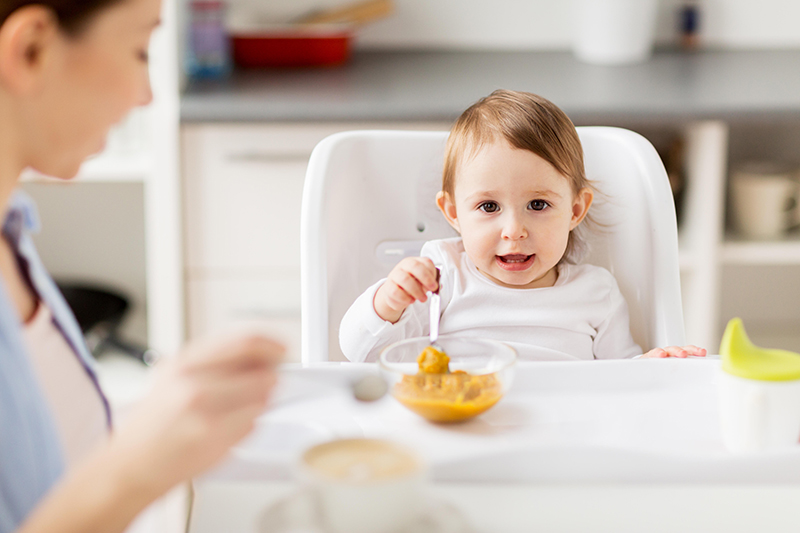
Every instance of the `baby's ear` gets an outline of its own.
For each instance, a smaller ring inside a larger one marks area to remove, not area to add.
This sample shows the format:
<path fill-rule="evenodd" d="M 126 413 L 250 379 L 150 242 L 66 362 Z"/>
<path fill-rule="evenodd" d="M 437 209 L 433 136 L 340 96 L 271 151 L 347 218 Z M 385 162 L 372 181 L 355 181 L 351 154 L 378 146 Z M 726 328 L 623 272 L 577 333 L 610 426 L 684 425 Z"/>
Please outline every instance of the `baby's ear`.
<path fill-rule="evenodd" d="M 576 194 L 573 201 L 572 212 L 573 216 L 570 225 L 570 230 L 575 229 L 587 215 L 593 200 L 593 192 L 588 187 L 584 187 Z"/>
<path fill-rule="evenodd" d="M 444 191 L 439 191 L 437 194 L 436 201 L 437 205 L 450 225 L 458 232 L 460 233 L 460 228 L 457 217 L 455 205 L 449 194 Z"/>

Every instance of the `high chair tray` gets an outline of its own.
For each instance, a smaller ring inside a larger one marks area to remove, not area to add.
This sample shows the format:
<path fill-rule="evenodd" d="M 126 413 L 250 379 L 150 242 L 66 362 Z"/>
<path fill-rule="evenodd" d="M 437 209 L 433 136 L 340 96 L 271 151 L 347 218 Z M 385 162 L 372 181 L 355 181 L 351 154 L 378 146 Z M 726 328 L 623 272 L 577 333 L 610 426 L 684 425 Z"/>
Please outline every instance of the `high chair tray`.
<path fill-rule="evenodd" d="M 309 445 L 334 438 L 363 436 L 392 439 L 413 446 L 427 460 L 435 481 L 556 482 L 667 483 L 796 483 L 800 472 L 800 448 L 779 452 L 739 455 L 728 452 L 722 445 L 719 427 L 716 384 L 719 359 L 682 359 L 519 363 L 511 390 L 495 407 L 471 421 L 453 425 L 433 425 L 404 408 L 389 395 L 374 403 L 358 403 L 343 384 L 375 368 L 370 364 L 326 363 L 310 368 L 286 367 L 271 408 L 259 419 L 256 431 L 235 449 L 231 458 L 211 475 L 237 478 L 291 480 L 298 455 Z M 316 379 L 305 378 L 313 372 Z"/>

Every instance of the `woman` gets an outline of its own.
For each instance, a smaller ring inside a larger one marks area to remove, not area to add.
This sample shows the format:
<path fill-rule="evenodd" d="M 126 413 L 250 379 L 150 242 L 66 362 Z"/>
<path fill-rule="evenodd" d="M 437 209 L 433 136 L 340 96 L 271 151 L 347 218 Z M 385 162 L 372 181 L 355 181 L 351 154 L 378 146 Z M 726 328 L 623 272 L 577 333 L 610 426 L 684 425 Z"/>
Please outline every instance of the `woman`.
<path fill-rule="evenodd" d="M 35 214 L 26 199 L 15 191 L 19 175 L 27 167 L 61 178 L 73 178 L 85 157 L 100 150 L 110 127 L 122 119 L 131 108 L 151 101 L 147 62 L 148 40 L 159 19 L 160 0 L 0 0 L 0 203 L 5 214 L 0 249 L 0 532 L 89 531 L 121 531 L 141 510 L 172 487 L 211 466 L 252 429 L 255 418 L 264 410 L 283 348 L 267 338 L 253 336 L 193 346 L 159 366 L 151 393 L 123 427 L 110 432 L 110 419 L 74 318 L 38 259 L 29 234 L 35 226 Z"/>

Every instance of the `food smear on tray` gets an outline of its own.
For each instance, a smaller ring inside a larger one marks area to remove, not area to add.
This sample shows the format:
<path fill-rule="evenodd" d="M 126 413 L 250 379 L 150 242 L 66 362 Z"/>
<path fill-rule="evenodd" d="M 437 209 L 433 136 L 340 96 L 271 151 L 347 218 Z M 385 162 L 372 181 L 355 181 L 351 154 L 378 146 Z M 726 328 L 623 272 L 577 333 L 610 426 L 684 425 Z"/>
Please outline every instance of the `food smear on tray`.
<path fill-rule="evenodd" d="M 497 403 L 503 395 L 502 384 L 495 374 L 473 375 L 461 370 L 450 372 L 449 367 L 450 358 L 442 351 L 432 346 L 427 346 L 418 357 L 419 372 L 415 375 L 407 375 L 393 387 L 393 396 L 404 406 L 428 420 L 436 422 L 454 422 L 466 420 L 482 413 Z"/>

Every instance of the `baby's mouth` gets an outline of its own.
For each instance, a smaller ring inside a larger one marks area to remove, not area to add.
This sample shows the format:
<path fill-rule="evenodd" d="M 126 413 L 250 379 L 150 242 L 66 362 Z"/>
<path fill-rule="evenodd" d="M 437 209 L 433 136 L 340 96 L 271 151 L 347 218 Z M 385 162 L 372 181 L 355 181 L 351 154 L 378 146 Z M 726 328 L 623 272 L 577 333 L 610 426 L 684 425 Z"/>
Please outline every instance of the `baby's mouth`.
<path fill-rule="evenodd" d="M 505 270 L 510 271 L 519 271 L 526 270 L 532 263 L 535 257 L 535 254 L 528 255 L 522 254 L 507 254 L 509 255 L 496 256 L 496 263 Z"/>

